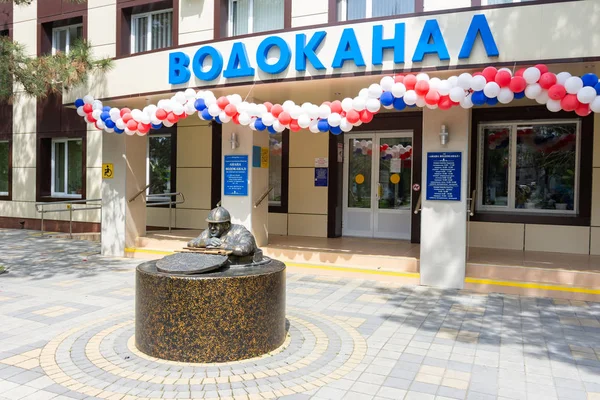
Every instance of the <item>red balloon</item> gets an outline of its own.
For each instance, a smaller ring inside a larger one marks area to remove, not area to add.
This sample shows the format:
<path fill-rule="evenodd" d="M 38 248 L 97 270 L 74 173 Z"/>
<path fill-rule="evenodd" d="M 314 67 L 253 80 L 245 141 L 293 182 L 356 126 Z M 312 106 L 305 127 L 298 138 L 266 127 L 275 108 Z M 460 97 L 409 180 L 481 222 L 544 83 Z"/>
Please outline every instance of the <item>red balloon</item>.
<path fill-rule="evenodd" d="M 404 74 L 397 74 L 396 76 L 395 74 L 394 81 L 397 83 L 401 83 L 403 82 L 405 77 Z"/>
<path fill-rule="evenodd" d="M 232 116 L 232 120 L 235 124 L 239 124 L 239 114 L 236 113 L 236 114 Z"/>
<path fill-rule="evenodd" d="M 510 85 L 512 78 L 511 74 L 507 71 L 502 70 L 504 71 L 498 71 L 495 78 L 495 82 L 501 87 L 506 87 Z"/>
<path fill-rule="evenodd" d="M 366 109 L 360 112 L 360 120 L 364 123 L 368 123 L 372 121 L 373 119 L 373 114 L 367 110 Z"/>
<path fill-rule="evenodd" d="M 279 122 L 283 125 L 288 125 L 291 121 L 292 119 L 289 113 L 288 113 L 284 111 L 278 115 Z M 274 107 L 275 109 L 275 106 Z"/>
<path fill-rule="evenodd" d="M 120 110 L 120 114 L 122 118 L 125 114 L 130 113 L 131 113 L 131 110 L 128 108 L 124 108 Z"/>
<path fill-rule="evenodd" d="M 576 95 L 572 94 L 567 94 L 561 101 L 561 106 L 563 110 L 568 111 L 574 111 L 578 108 L 580 104 L 578 100 Z"/>
<path fill-rule="evenodd" d="M 343 110 L 342 107 L 341 102 L 338 100 L 336 100 L 332 102 L 330 106 L 332 113 L 336 113 L 341 114 Z"/>
<path fill-rule="evenodd" d="M 346 117 L 347 121 L 352 124 L 356 124 L 360 119 L 360 114 L 356 110 L 352 109 L 347 112 Z"/>
<path fill-rule="evenodd" d="M 217 105 L 222 109 L 224 109 L 229 103 L 229 101 L 224 95 L 217 100 Z"/>
<path fill-rule="evenodd" d="M 84 112 L 87 113 L 91 113 L 93 110 L 93 108 L 91 104 L 84 104 L 83 109 Z"/>
<path fill-rule="evenodd" d="M 97 125 L 97 120 L 94 124 L 95 128 L 99 130 L 103 130 Z"/>
<path fill-rule="evenodd" d="M 368 149 L 367 152 L 368 155 L 372 155 L 372 150 L 370 149 Z"/>
<path fill-rule="evenodd" d="M 509 86 L 509 87 L 512 92 L 517 93 L 524 91 L 527 85 L 527 83 L 523 77 L 521 76 L 516 76 L 511 79 Z"/>
<path fill-rule="evenodd" d="M 174 113 L 170 112 L 169 113 L 167 117 L 167 120 L 172 123 L 176 123 L 178 120 L 177 116 Z"/>
<path fill-rule="evenodd" d="M 544 64 L 538 64 L 534 66 L 539 69 L 542 75 L 548 72 L 549 71 L 548 67 Z"/>
<path fill-rule="evenodd" d="M 589 115 L 591 113 L 590 106 L 589 104 L 580 104 L 575 110 L 576 114 L 580 116 L 585 117 Z"/>
<path fill-rule="evenodd" d="M 439 101 L 438 105 L 441 110 L 447 110 L 451 108 L 452 106 L 452 102 L 449 97 L 450 96 L 441 96 Z"/>
<path fill-rule="evenodd" d="M 271 108 L 271 112 L 275 118 L 278 118 L 281 113 L 283 112 L 283 108 L 281 105 L 277 104 Z"/>
<path fill-rule="evenodd" d="M 264 104 L 267 109 L 268 112 L 270 112 L 273 106 L 273 104 L 269 102 L 265 102 Z"/>
<path fill-rule="evenodd" d="M 137 130 L 141 133 L 145 133 L 149 132 L 150 128 L 150 126 L 142 123 L 138 123 L 137 128 Z"/>
<path fill-rule="evenodd" d="M 236 106 L 232 104 L 228 104 L 225 108 L 224 110 L 227 116 L 232 117 L 237 114 L 237 110 Z"/>
<path fill-rule="evenodd" d="M 89 123 L 95 123 L 97 120 L 94 118 L 93 117 L 91 112 L 89 113 L 87 113 L 87 117 L 89 121 Z"/>
<path fill-rule="evenodd" d="M 128 129 L 132 131 L 136 131 L 138 128 L 138 123 L 134 120 L 132 119 L 128 121 L 127 124 L 126 123 Z"/>
<path fill-rule="evenodd" d="M 167 113 L 165 110 L 161 109 L 157 109 L 156 114 L 157 119 L 161 120 L 161 121 L 166 119 L 168 114 Z"/>
<path fill-rule="evenodd" d="M 440 96 L 436 89 L 432 89 L 426 94 L 425 98 L 425 102 L 430 105 L 437 105 L 440 100 Z"/>
<path fill-rule="evenodd" d="M 188 116 L 189 115 L 185 112 L 184 111 L 181 115 L 177 115 L 178 119 L 186 119 Z"/>
<path fill-rule="evenodd" d="M 389 145 L 388 144 L 384 144 L 381 146 L 384 151 L 388 149 L 389 147 Z"/>
<path fill-rule="evenodd" d="M 557 80 L 557 78 L 555 74 L 548 72 L 546 72 L 541 75 L 539 82 L 538 82 L 543 89 L 549 89 L 554 85 L 556 84 Z"/>
<path fill-rule="evenodd" d="M 482 72 L 483 76 L 485 77 L 487 82 L 491 82 L 495 81 L 495 78 L 498 72 L 498 71 L 495 67 L 489 66 L 491 67 L 486 67 Z"/>
<path fill-rule="evenodd" d="M 415 86 L 417 82 L 416 76 L 412 74 L 409 74 L 405 76 L 403 82 L 407 90 L 411 90 L 415 89 Z"/>
<path fill-rule="evenodd" d="M 131 113 L 124 113 L 126 114 L 122 115 L 122 118 L 125 123 L 128 123 L 131 119 L 132 121 L 132 117 Z"/>
<path fill-rule="evenodd" d="M 527 68 L 521 68 L 515 72 L 515 76 L 517 76 L 522 77 L 526 69 Z"/>
<path fill-rule="evenodd" d="M 298 124 L 298 121 L 294 119 L 292 119 L 290 123 L 290 130 L 294 131 L 292 132 L 297 132 L 297 131 L 301 130 L 301 128 Z"/>
<path fill-rule="evenodd" d="M 548 90 L 548 94 L 550 99 L 557 100 L 561 100 L 565 97 L 567 93 L 565 88 L 564 86 L 559 84 L 555 84 Z"/>
<path fill-rule="evenodd" d="M 420 96 L 424 96 L 429 93 L 430 86 L 428 82 L 424 80 L 422 80 L 415 83 L 415 90 L 418 95 Z"/>

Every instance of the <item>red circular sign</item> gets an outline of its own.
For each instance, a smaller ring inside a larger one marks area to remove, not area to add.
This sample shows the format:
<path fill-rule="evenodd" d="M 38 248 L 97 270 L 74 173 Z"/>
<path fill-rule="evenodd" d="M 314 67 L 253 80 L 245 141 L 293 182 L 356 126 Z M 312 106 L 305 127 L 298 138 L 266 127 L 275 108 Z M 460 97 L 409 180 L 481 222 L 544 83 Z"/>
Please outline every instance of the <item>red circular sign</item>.
<path fill-rule="evenodd" d="M 412 187 L 414 191 L 420 191 L 420 185 L 418 184 L 414 184 Z"/>

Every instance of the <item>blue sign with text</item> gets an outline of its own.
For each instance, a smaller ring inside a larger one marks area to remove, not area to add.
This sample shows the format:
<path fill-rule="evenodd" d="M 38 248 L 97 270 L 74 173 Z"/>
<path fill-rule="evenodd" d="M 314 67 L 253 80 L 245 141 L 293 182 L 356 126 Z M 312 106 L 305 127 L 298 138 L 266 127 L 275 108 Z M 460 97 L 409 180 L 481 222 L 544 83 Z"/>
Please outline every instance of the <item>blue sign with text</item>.
<path fill-rule="evenodd" d="M 248 155 L 224 155 L 224 195 L 231 196 L 248 196 Z"/>
<path fill-rule="evenodd" d="M 327 187 L 328 183 L 328 168 L 315 168 L 315 187 Z"/>
<path fill-rule="evenodd" d="M 426 200 L 449 201 L 461 201 L 461 182 L 462 152 L 427 152 L 427 177 Z"/>

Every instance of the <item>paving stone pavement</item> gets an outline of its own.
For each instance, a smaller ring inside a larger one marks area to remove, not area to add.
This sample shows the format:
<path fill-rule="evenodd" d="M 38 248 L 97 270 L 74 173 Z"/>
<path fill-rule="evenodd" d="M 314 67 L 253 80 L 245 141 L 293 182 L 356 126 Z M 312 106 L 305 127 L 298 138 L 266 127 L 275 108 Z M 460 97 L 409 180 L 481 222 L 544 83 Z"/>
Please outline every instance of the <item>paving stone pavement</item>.
<path fill-rule="evenodd" d="M 354 279 L 350 273 L 337 277 L 299 274 L 289 270 L 287 276 L 289 334 L 283 346 L 269 355 L 241 362 L 213 364 L 186 364 L 155 359 L 136 350 L 133 338 L 134 326 L 135 267 L 139 260 L 100 257 L 97 243 L 43 238 L 36 231 L 0 230 L 0 264 L 9 267 L 9 273 L 0 276 L 0 400 L 33 399 L 267 399 L 453 399 L 486 400 L 491 399 L 600 400 L 600 303 L 533 298 L 496 294 L 486 295 L 405 285 L 391 281 Z"/>

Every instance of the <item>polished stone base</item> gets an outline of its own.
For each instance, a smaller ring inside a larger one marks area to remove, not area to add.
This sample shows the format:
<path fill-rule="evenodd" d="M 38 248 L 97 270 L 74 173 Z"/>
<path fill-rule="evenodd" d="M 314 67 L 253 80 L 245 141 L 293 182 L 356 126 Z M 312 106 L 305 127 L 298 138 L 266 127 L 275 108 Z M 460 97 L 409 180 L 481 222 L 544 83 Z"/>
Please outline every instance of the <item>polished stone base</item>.
<path fill-rule="evenodd" d="M 156 267 L 156 261 L 147 262 L 137 266 L 136 279 L 136 319 L 135 336 L 137 348 L 144 353 L 157 358 L 175 361 L 201 363 L 235 361 L 254 357 L 268 353 L 282 345 L 286 335 L 285 304 L 285 264 L 272 260 L 266 264 L 248 267 L 232 266 L 199 275 L 175 275 L 159 272 Z"/>

